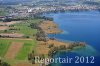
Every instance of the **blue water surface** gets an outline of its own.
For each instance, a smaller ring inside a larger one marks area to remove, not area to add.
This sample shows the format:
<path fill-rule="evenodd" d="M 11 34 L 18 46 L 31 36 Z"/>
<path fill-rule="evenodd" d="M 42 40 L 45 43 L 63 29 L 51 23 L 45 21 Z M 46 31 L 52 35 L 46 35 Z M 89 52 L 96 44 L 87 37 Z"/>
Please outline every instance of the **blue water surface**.
<path fill-rule="evenodd" d="M 67 41 L 82 41 L 87 43 L 87 47 L 81 49 L 75 50 L 71 52 L 65 52 L 57 54 L 55 57 L 60 57 L 73 56 L 71 57 L 78 56 L 95 56 L 95 63 L 93 64 L 87 64 L 83 63 L 82 65 L 82 63 L 76 64 L 75 63 L 69 64 L 68 63 L 64 64 L 53 64 L 53 66 L 76 66 L 74 65 L 79 66 L 94 66 L 94 65 L 98 66 L 100 65 L 99 61 L 100 63 L 100 12 L 96 11 L 85 11 L 87 12 L 83 11 L 85 12 L 70 12 L 62 13 L 58 13 L 54 14 L 56 13 L 44 14 L 44 15 L 48 17 L 52 17 L 54 18 L 54 22 L 55 22 L 59 25 L 59 29 L 63 30 L 63 33 L 54 35 L 52 34 L 49 35 L 49 37 L 55 37 L 60 40 Z"/>

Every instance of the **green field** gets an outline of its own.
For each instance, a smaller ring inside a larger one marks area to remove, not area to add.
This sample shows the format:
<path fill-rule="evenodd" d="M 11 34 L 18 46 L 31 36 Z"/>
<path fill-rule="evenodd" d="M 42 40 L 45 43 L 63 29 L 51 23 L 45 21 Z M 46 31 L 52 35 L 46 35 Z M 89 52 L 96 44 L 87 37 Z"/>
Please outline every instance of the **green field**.
<path fill-rule="evenodd" d="M 10 45 L 10 41 L 1 40 L 0 38 L 0 56 L 3 57 L 4 57 L 4 56 Z"/>
<path fill-rule="evenodd" d="M 22 21 L 19 23 L 17 23 L 12 26 L 15 26 L 11 28 L 19 29 L 21 30 L 9 30 L 9 29 L 5 31 L 7 32 L 3 31 L 0 31 L 0 33 L 14 33 L 12 32 L 16 33 L 20 33 L 25 35 L 26 36 L 33 37 L 33 34 L 34 36 L 37 32 L 37 29 L 33 29 L 30 27 L 29 27 L 31 23 L 40 23 L 38 22 L 42 21 L 42 19 L 31 19 L 33 20 L 28 20 Z"/>
<path fill-rule="evenodd" d="M 36 43 L 35 41 L 31 43 L 32 42 L 29 42 L 25 43 L 23 47 L 19 53 L 16 57 L 16 59 L 21 60 L 23 60 L 27 59 L 28 53 L 31 52 L 34 47 L 35 47 Z"/>
<path fill-rule="evenodd" d="M 33 50 L 32 49 L 36 46 L 36 41 L 34 40 L 25 40 L 11 39 L 0 39 L 0 56 L 3 57 L 4 57 L 8 49 L 12 42 L 24 42 L 24 43 L 23 47 L 20 51 L 16 56 L 16 59 L 21 60 L 25 60 L 26 59 L 29 52 Z"/>
<path fill-rule="evenodd" d="M 34 36 L 37 32 L 37 29 L 33 29 L 30 27 L 29 27 L 31 23 L 38 23 L 43 19 L 35 19 L 31 20 L 28 20 L 22 21 L 19 23 L 17 23 L 12 26 L 15 26 L 11 28 L 21 29 L 19 30 L 7 30 L 6 33 L 14 33 L 12 32 L 24 34 L 26 36 L 33 37 L 33 34 Z M 5 33 L 5 31 L 0 31 L 0 33 Z"/>
<path fill-rule="evenodd" d="M 0 33 L 14 33 L 12 32 L 16 33 L 20 33 L 26 35 L 24 36 L 28 36 L 31 38 L 26 38 L 22 39 L 24 38 L 21 38 L 17 39 L 19 38 L 15 38 L 13 39 L 14 38 L 10 39 L 4 38 L 2 40 L 0 37 L 0 57 L 1 57 L 5 60 L 10 64 L 15 64 L 20 62 L 24 62 L 24 61 L 28 62 L 27 57 L 28 59 L 28 55 L 31 51 L 32 53 L 33 48 L 34 50 L 37 44 L 37 42 L 34 37 L 34 36 L 37 32 L 37 29 L 33 29 L 30 27 L 29 27 L 31 23 L 38 23 L 43 19 L 31 19 L 33 20 L 28 20 L 22 21 L 19 23 L 14 24 L 12 28 L 11 26 L 11 28 L 21 29 L 19 30 L 9 30 L 9 28 L 6 32 L 4 31 L 0 31 Z M 15 58 L 10 60 L 5 58 L 5 56 L 9 48 L 12 43 L 13 42 L 20 42 L 24 43 L 23 47 L 22 47 L 18 53 L 17 53 Z M 32 39 L 30 40 L 24 40 L 26 39 Z"/>
<path fill-rule="evenodd" d="M 33 28 L 28 27 L 28 24 L 22 23 L 21 22 L 19 26 L 19 24 L 15 25 L 15 28 L 21 29 L 15 32 L 20 33 L 21 33 L 25 35 L 32 36 L 34 35 L 32 34 L 36 34 L 37 30 L 35 29 L 31 29 Z"/>
<path fill-rule="evenodd" d="M 33 36 L 35 33 L 36 35 L 37 29 L 33 29 L 30 27 L 29 27 L 31 23 L 37 23 L 41 21 L 40 19 L 36 19 L 32 20 L 28 20 L 24 22 L 19 23 L 14 25 L 16 29 L 17 28 L 21 30 L 18 31 L 16 32 L 24 34 L 28 36 Z"/>
<path fill-rule="evenodd" d="M 16 57 L 16 59 L 23 59 L 21 60 L 26 59 L 27 55 L 33 48 L 34 46 L 35 48 L 36 42 L 35 40 L 25 40 L 11 39 L 0 39 L 0 56 L 3 57 L 4 57 L 4 56 L 7 51 L 9 47 L 12 42 L 24 42 L 24 46 L 23 47 Z M 37 29 L 33 29 L 30 27 L 28 26 L 32 23 L 38 23 L 42 20 L 40 19 L 32 19 L 34 20 L 29 20 L 23 21 L 19 23 L 14 24 L 14 28 L 20 29 L 21 30 L 17 30 L 11 31 L 13 30 L 7 30 L 8 33 L 13 32 L 24 34 L 26 36 L 34 37 L 32 36 L 35 35 L 37 33 Z M 0 31 L 0 33 L 6 33 L 4 31 Z M 34 39 L 34 38 L 33 37 L 33 39 Z"/>

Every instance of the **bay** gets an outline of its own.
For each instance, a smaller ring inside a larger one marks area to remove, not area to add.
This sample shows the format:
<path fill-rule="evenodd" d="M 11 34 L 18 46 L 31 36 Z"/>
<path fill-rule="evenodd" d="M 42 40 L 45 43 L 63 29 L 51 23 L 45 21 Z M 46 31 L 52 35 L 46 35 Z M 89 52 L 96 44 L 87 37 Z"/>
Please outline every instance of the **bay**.
<path fill-rule="evenodd" d="M 91 66 L 89 65 L 93 66 L 95 65 L 99 66 L 100 62 L 99 64 L 100 60 L 100 12 L 96 11 L 86 11 L 82 12 L 70 12 L 62 13 L 58 13 L 42 14 L 44 15 L 42 16 L 51 17 L 55 20 L 53 21 L 55 22 L 59 25 L 59 29 L 63 30 L 63 33 L 54 35 L 52 34 L 47 35 L 50 37 L 54 37 L 58 39 L 58 40 L 65 41 L 79 41 L 86 42 L 87 44 L 87 46 L 85 48 L 74 50 L 71 52 L 64 52 L 66 51 L 57 54 L 57 55 L 54 56 L 56 57 L 60 57 L 73 56 L 71 57 L 80 56 L 95 56 L 95 63 L 93 64 L 84 64 L 86 63 L 80 64 L 82 63 L 77 64 L 78 66 L 82 65 Z M 56 66 L 60 65 L 61 66 L 65 66 L 69 65 L 70 66 L 74 66 L 75 63 L 70 64 L 66 63 L 68 64 L 64 63 L 66 64 L 61 64 L 57 63 L 59 64 L 52 64 L 52 66 Z"/>

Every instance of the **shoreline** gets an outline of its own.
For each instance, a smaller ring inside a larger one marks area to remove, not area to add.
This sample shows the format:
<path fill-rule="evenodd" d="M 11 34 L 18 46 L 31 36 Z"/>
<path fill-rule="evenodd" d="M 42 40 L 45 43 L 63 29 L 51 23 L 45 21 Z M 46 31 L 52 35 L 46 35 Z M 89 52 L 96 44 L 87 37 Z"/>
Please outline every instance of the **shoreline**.
<path fill-rule="evenodd" d="M 50 20 L 42 22 L 39 26 L 46 34 L 56 34 L 64 32 L 63 31 L 59 29 L 58 30 L 58 25 L 52 21 L 48 21 Z"/>
<path fill-rule="evenodd" d="M 40 36 L 39 38 L 38 36 L 38 41 L 37 39 L 38 43 L 36 49 L 35 49 L 37 53 L 35 55 L 40 57 L 41 55 L 45 57 L 52 58 L 57 52 L 65 50 L 70 52 L 70 51 L 74 50 L 75 47 L 85 47 L 86 45 L 86 43 L 82 42 L 71 42 L 73 43 L 67 42 L 56 40 L 56 38 L 49 38 L 47 35 L 48 34 L 58 34 L 63 32 L 59 29 L 58 30 L 58 25 L 52 21 L 43 21 L 40 25 L 39 23 L 39 27 L 42 29 L 40 29 L 40 33 L 39 34 L 43 33 L 42 35 L 43 35 L 44 33 L 45 36 L 44 37 L 42 36 L 42 38 L 41 37 L 41 35 Z M 40 39 L 40 38 L 41 38 L 41 41 Z M 45 64 L 44 62 L 43 64 Z M 41 32 L 42 31 L 44 32 Z"/>
<path fill-rule="evenodd" d="M 31 29 L 33 25 L 33 28 L 38 30 L 36 37 L 34 37 L 37 41 L 37 46 L 34 48 L 32 52 L 35 50 L 35 54 L 34 52 L 33 56 L 40 56 L 40 57 L 43 56 L 45 57 L 52 58 L 52 56 L 53 56 L 59 51 L 68 49 L 68 51 L 74 50 L 72 49 L 75 47 L 80 46 L 84 47 L 85 46 L 79 43 L 74 45 L 68 42 L 67 42 L 56 40 L 56 38 L 50 38 L 46 35 L 49 34 L 58 34 L 64 32 L 58 28 L 60 26 L 55 23 L 55 22 L 47 20 L 42 21 L 44 22 L 39 22 L 38 24 L 34 23 L 31 24 Z M 20 40 L 33 40 L 28 38 L 27 39 L 25 38 L 19 38 L 21 39 L 17 38 L 0 38 L 3 39 L 7 39 L 12 40 L 10 39 L 15 40 L 15 39 Z M 29 56 L 31 52 L 29 52 L 28 59 L 29 57 Z M 31 60 L 30 65 L 32 63 L 33 65 L 33 63 Z M 38 37 L 39 40 L 37 40 Z M 33 59 L 35 57 L 31 58 Z"/>
<path fill-rule="evenodd" d="M 44 12 L 36 14 L 37 15 L 41 16 L 41 15 L 45 14 L 56 13 L 62 13 L 75 12 L 84 12 L 95 11 L 100 12 L 100 10 L 67 10 L 63 11 L 55 11 L 57 12 L 53 11 L 49 12 Z"/>

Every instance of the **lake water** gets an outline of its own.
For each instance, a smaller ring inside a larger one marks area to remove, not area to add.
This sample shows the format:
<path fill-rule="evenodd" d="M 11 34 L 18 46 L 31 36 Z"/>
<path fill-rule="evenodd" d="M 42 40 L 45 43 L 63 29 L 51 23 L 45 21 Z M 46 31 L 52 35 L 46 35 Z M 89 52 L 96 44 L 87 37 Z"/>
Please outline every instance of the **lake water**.
<path fill-rule="evenodd" d="M 96 65 L 98 66 L 100 65 L 99 61 L 100 63 L 100 12 L 96 11 L 88 11 L 84 12 L 71 12 L 61 13 L 57 13 L 43 14 L 48 17 L 52 17 L 54 18 L 54 22 L 55 22 L 59 25 L 59 29 L 63 30 L 63 33 L 55 35 L 56 38 L 60 40 L 67 41 L 82 41 L 87 43 L 87 47 L 81 49 L 77 49 L 71 52 L 64 52 L 66 51 L 57 54 L 55 57 L 61 57 L 63 58 L 67 56 L 71 57 L 80 56 L 95 56 L 95 63 L 92 64 L 82 63 L 83 64 L 79 63 L 80 64 L 73 63 L 69 64 L 71 63 L 62 64 L 58 63 L 60 64 L 52 64 L 52 66 L 76 66 L 74 65 L 80 66 L 84 66 L 82 65 L 88 66 L 92 66 Z M 54 35 L 52 34 L 50 34 L 49 37 L 54 37 Z"/>

